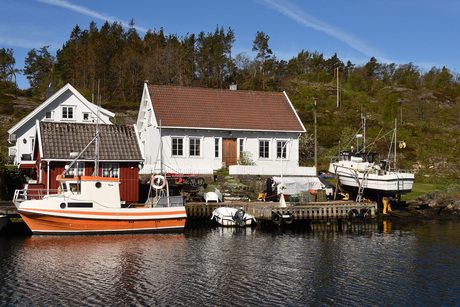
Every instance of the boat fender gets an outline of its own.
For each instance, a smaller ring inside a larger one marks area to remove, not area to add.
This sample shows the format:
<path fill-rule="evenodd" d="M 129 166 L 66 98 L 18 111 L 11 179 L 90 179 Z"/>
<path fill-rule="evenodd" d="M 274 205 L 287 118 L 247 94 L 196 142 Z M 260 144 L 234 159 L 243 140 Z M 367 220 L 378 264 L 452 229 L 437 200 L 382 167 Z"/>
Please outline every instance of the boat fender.
<path fill-rule="evenodd" d="M 158 190 L 164 188 L 166 184 L 166 180 L 164 176 L 158 175 L 154 176 L 152 176 L 150 183 L 152 187 Z"/>
<path fill-rule="evenodd" d="M 277 225 L 280 225 L 281 224 L 283 219 L 281 215 L 280 214 L 276 212 L 272 212 L 272 222 Z"/>

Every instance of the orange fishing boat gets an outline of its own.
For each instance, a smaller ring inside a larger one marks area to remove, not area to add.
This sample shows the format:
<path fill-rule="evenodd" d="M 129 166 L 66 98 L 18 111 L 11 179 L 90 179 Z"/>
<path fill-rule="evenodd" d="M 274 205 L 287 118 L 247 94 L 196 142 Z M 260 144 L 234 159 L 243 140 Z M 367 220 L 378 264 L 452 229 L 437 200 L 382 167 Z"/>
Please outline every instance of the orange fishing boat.
<path fill-rule="evenodd" d="M 119 183 L 118 178 L 112 178 L 92 176 L 68 176 L 60 175 L 56 178 L 60 184 L 58 193 L 46 195 L 42 197 L 36 197 L 37 193 L 36 189 L 30 198 L 26 190 L 16 190 L 13 201 L 17 208 L 19 213 L 34 234 L 72 234 L 145 232 L 167 230 L 181 230 L 185 227 L 186 217 L 185 207 L 181 196 L 166 197 L 157 197 L 156 201 L 140 205 L 132 205 L 125 207 L 120 200 Z M 162 189 L 168 183 L 163 176 L 152 177 L 152 186 Z"/>

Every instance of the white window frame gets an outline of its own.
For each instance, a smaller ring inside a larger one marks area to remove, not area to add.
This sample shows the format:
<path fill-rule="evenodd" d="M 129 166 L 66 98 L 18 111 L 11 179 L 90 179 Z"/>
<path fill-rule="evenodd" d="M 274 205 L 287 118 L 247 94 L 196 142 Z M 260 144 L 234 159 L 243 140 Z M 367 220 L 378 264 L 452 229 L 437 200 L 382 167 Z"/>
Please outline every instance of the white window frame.
<path fill-rule="evenodd" d="M 67 172 L 69 175 L 78 176 L 84 176 L 85 174 L 85 162 L 76 162 L 69 168 Z M 76 172 L 77 169 L 77 174 Z"/>
<path fill-rule="evenodd" d="M 266 160 L 270 159 L 270 149 L 271 141 L 268 139 L 259 139 L 258 142 L 258 159 L 262 159 Z M 264 151 L 262 155 L 261 148 L 261 144 L 262 142 L 267 143 L 267 146 L 264 145 L 264 150 L 265 148 L 267 151 L 267 153 L 265 154 L 265 149 Z M 266 157 L 264 156 L 267 155 Z"/>
<path fill-rule="evenodd" d="M 189 143 L 188 150 L 189 157 L 201 157 L 202 155 L 202 147 L 203 141 L 202 137 L 189 137 L 188 142 Z M 198 144 L 195 143 L 198 141 Z M 194 152 L 199 151 L 196 153 Z M 193 145 L 193 149 L 192 147 Z"/>
<path fill-rule="evenodd" d="M 221 144 L 220 146 L 221 142 L 221 138 L 215 138 L 214 141 L 214 157 L 216 158 L 220 158 L 221 154 L 220 152 Z"/>
<path fill-rule="evenodd" d="M 244 138 L 239 138 L 238 141 L 238 150 L 240 155 L 243 151 L 245 151 L 245 143 L 246 139 Z"/>
<path fill-rule="evenodd" d="M 276 141 L 276 158 L 277 160 L 281 160 L 281 159 L 285 160 L 289 158 L 288 149 L 288 140 L 280 139 Z M 285 154 L 283 155 L 285 156 L 281 157 L 281 152 L 278 151 L 280 142 L 284 144 L 281 146 L 281 150 L 282 150 L 282 146 L 284 146 L 284 151 L 281 151 Z"/>
<path fill-rule="evenodd" d="M 171 137 L 171 156 L 174 157 L 183 157 L 184 155 L 185 140 L 184 137 Z M 181 142 L 181 148 L 175 148 L 174 141 L 176 140 L 180 140 Z M 176 149 L 177 153 L 175 155 L 174 153 Z M 180 150 L 180 155 L 179 153 Z"/>
<path fill-rule="evenodd" d="M 119 164 L 120 163 L 102 163 L 102 177 L 119 178 L 120 169 Z"/>
<path fill-rule="evenodd" d="M 34 153 L 35 137 L 29 137 L 30 145 L 31 146 L 32 158 L 33 158 Z"/>
<path fill-rule="evenodd" d="M 82 121 L 86 122 L 90 122 L 91 120 L 91 113 L 89 112 L 83 112 L 82 115 Z M 87 117 L 89 118 L 85 119 L 85 115 L 89 116 Z"/>
<path fill-rule="evenodd" d="M 54 111 L 45 111 L 45 120 L 52 121 L 54 118 Z M 49 113 L 49 118 L 48 116 Z"/>
<path fill-rule="evenodd" d="M 61 109 L 61 118 L 64 120 L 75 120 L 75 106 L 62 106 Z M 71 110 L 70 114 L 71 112 L 72 117 L 69 117 L 69 110 Z M 64 115 L 65 113 L 65 117 Z"/>

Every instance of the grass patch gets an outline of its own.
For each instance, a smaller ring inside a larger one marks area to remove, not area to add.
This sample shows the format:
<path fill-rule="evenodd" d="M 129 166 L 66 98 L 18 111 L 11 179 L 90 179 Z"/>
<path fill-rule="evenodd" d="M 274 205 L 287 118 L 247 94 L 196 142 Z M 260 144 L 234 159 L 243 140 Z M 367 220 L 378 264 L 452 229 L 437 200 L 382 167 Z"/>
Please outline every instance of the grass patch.
<path fill-rule="evenodd" d="M 448 186 L 446 184 L 438 183 L 419 183 L 415 182 L 413 186 L 412 192 L 409 193 L 402 196 L 403 200 L 409 201 L 413 201 L 418 197 L 432 191 L 437 190 L 443 190 L 447 189 Z"/>

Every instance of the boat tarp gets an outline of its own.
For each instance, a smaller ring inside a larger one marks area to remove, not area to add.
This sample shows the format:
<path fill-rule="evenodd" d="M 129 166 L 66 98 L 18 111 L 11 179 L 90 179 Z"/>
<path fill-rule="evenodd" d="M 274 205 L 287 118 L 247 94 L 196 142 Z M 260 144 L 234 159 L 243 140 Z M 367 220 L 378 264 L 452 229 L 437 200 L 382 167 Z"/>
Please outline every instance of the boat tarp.
<path fill-rule="evenodd" d="M 300 191 L 307 191 L 311 189 L 314 190 L 319 190 L 323 188 L 320 180 L 316 177 L 273 177 L 273 181 L 278 185 L 277 192 L 279 193 L 281 192 L 279 188 L 282 182 L 286 189 L 282 192 L 287 195 L 291 195 L 300 194 Z"/>

